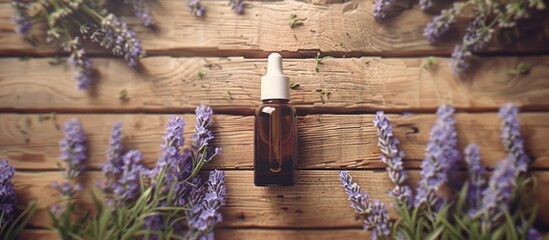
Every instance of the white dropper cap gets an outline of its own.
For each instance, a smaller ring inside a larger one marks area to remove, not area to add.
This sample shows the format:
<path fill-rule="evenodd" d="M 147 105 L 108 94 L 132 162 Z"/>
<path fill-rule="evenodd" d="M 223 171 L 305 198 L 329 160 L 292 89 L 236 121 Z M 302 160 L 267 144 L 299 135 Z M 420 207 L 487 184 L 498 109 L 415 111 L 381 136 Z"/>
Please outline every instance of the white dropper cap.
<path fill-rule="evenodd" d="M 283 73 L 282 68 L 282 58 L 280 54 L 276 53 L 271 53 L 268 58 L 267 73 L 261 79 L 261 100 L 274 99 L 289 99 L 289 78 Z"/>

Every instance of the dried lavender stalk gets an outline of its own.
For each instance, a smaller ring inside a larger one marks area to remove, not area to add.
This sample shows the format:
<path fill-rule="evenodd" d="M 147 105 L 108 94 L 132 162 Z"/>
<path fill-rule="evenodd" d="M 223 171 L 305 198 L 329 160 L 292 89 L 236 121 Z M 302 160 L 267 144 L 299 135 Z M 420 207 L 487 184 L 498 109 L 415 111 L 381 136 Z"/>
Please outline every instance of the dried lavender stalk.
<path fill-rule="evenodd" d="M 390 193 L 391 196 L 395 197 L 400 204 L 410 206 L 412 201 L 412 192 L 410 188 L 404 184 L 408 174 L 404 171 L 402 159 L 404 156 L 404 152 L 398 149 L 399 140 L 393 136 L 392 126 L 389 121 L 389 119 L 385 116 L 383 111 L 378 111 L 373 122 L 375 127 L 377 128 L 378 142 L 378 146 L 383 154 L 380 157 L 381 161 L 387 165 L 387 171 L 391 180 L 395 185 L 394 189 Z"/>
<path fill-rule="evenodd" d="M 388 239 L 391 233 L 391 224 L 385 204 L 377 200 L 370 202 L 369 197 L 366 193 L 361 190 L 357 183 L 353 181 L 351 176 L 345 171 L 341 171 L 339 175 L 341 181 L 349 197 L 348 198 L 351 203 L 351 207 L 364 218 L 364 229 L 372 231 L 371 238 L 375 240 L 379 238 L 383 238 Z"/>

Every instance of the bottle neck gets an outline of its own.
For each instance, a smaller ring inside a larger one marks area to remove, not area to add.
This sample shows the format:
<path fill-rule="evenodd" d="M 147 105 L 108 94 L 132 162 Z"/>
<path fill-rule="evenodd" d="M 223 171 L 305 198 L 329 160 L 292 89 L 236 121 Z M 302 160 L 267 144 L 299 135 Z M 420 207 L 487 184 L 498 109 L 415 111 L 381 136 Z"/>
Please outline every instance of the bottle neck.
<path fill-rule="evenodd" d="M 261 101 L 265 104 L 288 104 L 289 102 L 289 100 L 287 99 L 266 99 Z"/>

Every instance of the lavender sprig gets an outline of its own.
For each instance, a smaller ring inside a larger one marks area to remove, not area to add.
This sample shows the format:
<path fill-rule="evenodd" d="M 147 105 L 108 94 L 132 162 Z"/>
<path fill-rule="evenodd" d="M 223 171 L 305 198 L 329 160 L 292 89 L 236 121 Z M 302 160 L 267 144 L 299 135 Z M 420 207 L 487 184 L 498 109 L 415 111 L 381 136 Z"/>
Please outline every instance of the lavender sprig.
<path fill-rule="evenodd" d="M 455 22 L 456 18 L 456 15 L 460 13 L 461 11 L 466 5 L 465 3 L 454 3 L 452 7 L 448 9 L 445 9 L 441 11 L 440 15 L 435 16 L 432 21 L 428 23 L 424 29 L 423 34 L 426 39 L 433 43 L 437 40 L 449 30 L 451 24 Z"/>
<path fill-rule="evenodd" d="M 531 161 L 524 149 L 524 140 L 520 132 L 520 123 L 518 117 L 518 108 L 510 103 L 506 105 L 501 107 L 499 111 L 499 115 L 502 120 L 501 134 L 501 138 L 503 143 L 504 148 L 508 151 L 510 157 L 516 162 L 517 168 L 517 174 L 526 172 L 528 165 Z"/>
<path fill-rule="evenodd" d="M 143 25 L 146 27 L 151 27 L 155 25 L 155 22 L 151 14 L 150 10 L 145 3 L 144 0 L 124 0 L 124 1 L 127 5 L 128 3 L 132 4 L 133 8 L 134 15 L 138 18 L 142 20 Z"/>
<path fill-rule="evenodd" d="M 517 169 L 512 158 L 510 157 L 499 162 L 493 174 L 489 179 L 488 186 L 483 192 L 481 206 L 477 211 L 472 212 L 472 216 L 483 216 L 483 226 L 487 232 L 488 230 L 503 217 L 503 211 L 507 211 L 516 181 L 516 173 Z"/>
<path fill-rule="evenodd" d="M 123 136 L 122 131 L 122 123 L 118 122 L 114 124 L 114 125 L 111 131 L 109 142 L 109 147 L 107 151 L 107 161 L 102 166 L 102 171 L 105 176 L 115 176 L 121 173 L 123 164 L 122 159 L 122 152 L 123 148 L 122 143 Z"/>
<path fill-rule="evenodd" d="M 245 8 L 245 4 L 244 0 L 229 0 L 229 5 L 234 12 L 238 14 L 243 14 L 244 8 Z"/>
<path fill-rule="evenodd" d="M 80 39 L 81 38 L 77 37 L 72 40 L 68 41 L 64 43 L 64 50 L 71 53 L 70 57 L 67 60 L 67 62 L 74 66 L 76 70 L 74 75 L 77 82 L 77 89 L 82 90 L 88 89 L 91 85 L 92 81 L 91 74 L 92 76 L 91 66 L 92 68 L 92 63 L 90 59 L 86 55 L 83 48 L 81 46 Z"/>
<path fill-rule="evenodd" d="M 211 172 L 205 187 L 198 187 L 195 191 L 195 200 L 191 202 L 191 209 L 187 211 L 189 232 L 186 235 L 192 239 L 213 239 L 213 229 L 216 224 L 222 221 L 222 216 L 220 212 L 220 208 L 225 205 L 225 198 L 227 191 L 225 185 L 225 177 L 224 172 L 215 170 Z M 201 191 L 203 190 L 207 191 L 204 193 L 196 193 L 196 191 Z M 199 196 L 201 194 L 204 196 Z"/>
<path fill-rule="evenodd" d="M 129 66 L 135 66 L 140 59 L 145 56 L 145 50 L 142 48 L 140 40 L 136 38 L 135 32 L 127 27 L 127 23 L 118 19 L 114 14 L 108 14 L 102 21 L 100 30 L 105 39 L 101 41 L 92 37 L 92 41 L 99 42 L 104 46 L 102 47 L 111 48 L 114 55 L 123 56 L 128 63 Z M 106 44 L 102 43 L 106 42 Z"/>
<path fill-rule="evenodd" d="M 393 136 L 392 126 L 383 111 L 378 111 L 373 121 L 374 125 L 377 129 L 378 140 L 377 144 L 383 154 L 380 157 L 381 161 L 387 165 L 387 171 L 391 180 L 395 185 L 394 189 L 390 193 L 390 195 L 396 198 L 398 202 L 407 206 L 410 206 L 412 198 L 412 192 L 410 188 L 403 184 L 407 178 L 407 174 L 404 170 L 402 159 L 404 156 L 404 152 L 398 149 L 399 140 Z"/>
<path fill-rule="evenodd" d="M 201 105 L 195 109 L 196 116 L 194 133 L 192 137 L 193 143 L 191 144 L 191 148 L 193 163 L 195 165 L 200 164 L 201 161 L 205 163 L 209 162 L 214 157 L 221 154 L 221 148 L 218 147 L 214 148 L 209 147 L 210 142 L 214 139 L 213 133 L 209 129 L 212 123 L 213 110 L 208 106 Z"/>
<path fill-rule="evenodd" d="M 456 164 L 461 157 L 457 144 L 457 133 L 454 125 L 455 121 L 452 116 L 454 111 L 452 107 L 447 105 L 443 105 L 437 109 L 437 119 L 435 125 L 431 128 L 429 141 L 427 145 L 426 156 L 421 165 L 422 169 L 421 171 L 422 179 L 420 180 L 414 204 L 418 208 L 422 203 L 427 203 L 429 207 L 437 207 L 441 200 L 434 194 L 442 185 L 448 182 L 448 174 L 455 170 Z"/>
<path fill-rule="evenodd" d="M 185 0 L 187 1 L 187 5 L 190 13 L 195 16 L 200 17 L 204 16 L 205 12 L 205 7 L 202 5 L 200 0 Z"/>
<path fill-rule="evenodd" d="M 65 170 L 65 178 L 72 179 L 78 177 L 85 167 L 84 162 L 87 157 L 86 153 L 87 149 L 86 144 L 85 146 L 86 139 L 83 128 L 79 121 L 76 119 L 71 119 L 64 124 L 63 129 L 65 132 L 65 137 L 60 141 L 60 145 L 61 153 L 60 158 L 64 161 L 66 165 Z"/>
<path fill-rule="evenodd" d="M 7 226 L 13 222 L 15 215 L 15 206 L 17 202 L 14 186 L 12 182 L 12 179 L 15 173 L 14 167 L 6 160 L 0 160 L 0 230 L 3 229 L 3 226 Z"/>
<path fill-rule="evenodd" d="M 353 181 L 351 176 L 345 171 L 341 171 L 339 174 L 340 179 L 348 195 L 348 198 L 351 203 L 351 207 L 364 218 L 364 229 L 373 231 L 372 232 L 371 236 L 373 240 L 380 238 L 388 238 L 390 235 L 391 223 L 389 220 L 388 213 L 385 204 L 377 200 L 370 202 L 369 197 L 366 193 L 361 190 L 357 183 Z"/>
<path fill-rule="evenodd" d="M 473 209 L 478 209 L 480 207 L 482 192 L 485 187 L 485 181 L 483 177 L 485 170 L 481 163 L 481 159 L 479 153 L 479 149 L 478 145 L 474 144 L 470 144 L 464 149 L 465 155 L 465 162 L 467 163 L 469 175 L 469 181 L 467 197 L 468 200 Z"/>
<path fill-rule="evenodd" d="M 141 177 L 145 175 L 146 170 L 141 163 L 143 159 L 143 155 L 139 151 L 135 150 L 129 150 L 123 157 L 122 173 L 114 185 L 113 190 L 113 194 L 114 204 L 119 207 L 128 205 L 136 200 L 141 194 Z"/>
<path fill-rule="evenodd" d="M 11 20 L 16 26 L 16 27 L 15 31 L 19 34 L 23 36 L 27 36 L 32 26 L 32 21 L 31 23 L 30 17 L 28 13 L 28 8 L 30 4 L 29 2 L 24 2 L 20 0 L 12 0 L 12 8 L 14 9 L 14 13 Z"/>
<path fill-rule="evenodd" d="M 403 11 L 411 7 L 412 3 L 408 0 L 377 0 L 374 4 L 374 8 L 372 11 L 374 18 L 378 21 L 391 17 L 398 15 Z"/>

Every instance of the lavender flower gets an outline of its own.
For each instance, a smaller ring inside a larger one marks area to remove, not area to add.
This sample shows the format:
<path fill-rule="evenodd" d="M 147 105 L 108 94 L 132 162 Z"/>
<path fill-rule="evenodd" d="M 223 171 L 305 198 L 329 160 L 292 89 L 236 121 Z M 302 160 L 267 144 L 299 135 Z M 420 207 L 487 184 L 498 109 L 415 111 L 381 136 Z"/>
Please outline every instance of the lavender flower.
<path fill-rule="evenodd" d="M 244 10 L 245 5 L 244 0 L 229 0 L 229 4 L 234 12 L 238 14 L 242 14 Z"/>
<path fill-rule="evenodd" d="M 451 24 L 455 22 L 455 16 L 461 9 L 455 6 L 459 6 L 455 4 L 453 8 L 447 9 L 441 11 L 440 15 L 435 16 L 432 21 L 428 23 L 424 29 L 423 34 L 431 43 L 433 43 L 449 30 Z"/>
<path fill-rule="evenodd" d="M 452 70 L 455 75 L 458 75 L 468 69 L 470 65 L 469 62 L 472 55 L 472 53 L 469 48 L 460 46 L 461 45 L 456 45 L 452 54 L 452 59 L 449 64 Z"/>
<path fill-rule="evenodd" d="M 123 156 L 123 160 L 122 173 L 114 185 L 113 189 L 113 193 L 114 203 L 118 206 L 124 206 L 136 200 L 141 194 L 141 178 L 145 173 L 145 169 L 141 163 L 143 156 L 140 151 L 134 150 L 130 150 Z"/>
<path fill-rule="evenodd" d="M 377 21 L 380 21 L 386 18 L 392 17 L 398 15 L 403 11 L 411 7 L 411 2 L 408 0 L 377 0 L 374 4 L 374 8 L 372 11 L 372 13 L 374 17 Z"/>
<path fill-rule="evenodd" d="M 426 11 L 430 9 L 433 5 L 433 0 L 419 0 L 419 4 L 421 9 L 424 11 Z"/>
<path fill-rule="evenodd" d="M 58 191 L 63 199 L 70 199 L 76 196 L 77 193 L 81 190 L 82 190 L 82 185 L 79 183 L 74 184 L 70 182 L 64 182 L 60 184 L 56 181 L 52 183 L 52 188 L 58 190 Z"/>
<path fill-rule="evenodd" d="M 212 141 L 214 137 L 212 133 L 209 129 L 212 123 L 211 117 L 213 114 L 213 110 L 208 106 L 201 105 L 195 109 L 196 116 L 194 133 L 192 137 L 193 141 L 191 145 L 193 160 L 195 164 L 201 161 L 208 162 L 216 156 L 221 154 L 221 148 L 218 147 L 214 148 L 209 148 L 210 141 Z"/>
<path fill-rule="evenodd" d="M 15 173 L 14 167 L 6 160 L 0 160 L 0 226 L 5 226 L 11 223 L 14 219 L 15 209 L 15 205 L 17 201 L 15 194 L 14 186 L 12 182 L 12 179 Z"/>
<path fill-rule="evenodd" d="M 151 178 L 157 177 L 162 168 L 166 167 L 168 169 L 167 176 L 168 181 L 168 185 L 172 183 L 177 177 L 177 168 L 184 157 L 181 153 L 181 147 L 183 147 L 185 139 L 183 135 L 185 124 L 183 118 L 179 117 L 170 117 L 170 118 L 166 126 L 166 132 L 163 136 L 164 141 L 161 145 L 161 156 L 158 160 L 155 167 L 151 170 L 149 174 Z"/>
<path fill-rule="evenodd" d="M 472 212 L 472 216 L 483 216 L 483 225 L 489 230 L 493 224 L 500 220 L 503 216 L 503 212 L 508 210 L 516 179 L 516 175 L 517 169 L 511 156 L 508 157 L 508 158 L 499 162 L 493 174 L 489 179 L 488 186 L 483 192 L 481 207 L 476 211 Z"/>
<path fill-rule="evenodd" d="M 201 4 L 200 0 L 187 0 L 187 5 L 189 10 L 192 15 L 199 17 L 204 16 L 205 12 L 205 7 L 201 5 Z"/>
<path fill-rule="evenodd" d="M 129 66 L 135 66 L 140 59 L 145 56 L 145 50 L 142 48 L 140 40 L 136 38 L 135 32 L 129 29 L 126 22 L 118 19 L 113 14 L 109 14 L 103 18 L 100 28 L 92 25 L 93 31 L 84 30 L 85 34 L 91 34 L 90 37 L 92 41 L 98 43 L 104 48 L 111 49 L 114 55 L 123 56 L 128 63 Z"/>
<path fill-rule="evenodd" d="M 530 228 L 527 233 L 526 238 L 526 240 L 541 240 L 542 238 L 542 236 L 540 232 L 534 228 Z"/>
<path fill-rule="evenodd" d="M 463 44 L 473 51 L 478 51 L 484 49 L 490 41 L 492 36 L 493 30 L 485 25 L 485 20 L 486 22 L 485 16 L 481 15 L 474 18 L 474 20 L 470 22 L 465 34 L 463 38 Z"/>
<path fill-rule="evenodd" d="M 453 107 L 446 105 L 441 105 L 437 111 L 437 119 L 435 125 L 431 128 L 430 135 L 430 139 L 427 145 L 426 156 L 421 165 L 422 169 L 421 171 L 422 179 L 420 180 L 414 204 L 417 207 L 423 203 L 429 203 L 430 206 L 435 206 L 440 202 L 434 194 L 440 187 L 448 181 L 448 173 L 452 172 L 456 167 L 456 163 L 461 157 L 457 143 L 457 133 L 454 125 L 455 121 L 452 116 L 454 111 Z"/>
<path fill-rule="evenodd" d="M 395 185 L 394 189 L 390 193 L 390 195 L 396 198 L 401 203 L 409 206 L 411 203 L 411 198 L 412 196 L 411 189 L 407 186 L 403 184 L 407 178 L 407 173 L 404 171 L 402 159 L 404 156 L 404 152 L 398 149 L 399 140 L 393 136 L 392 126 L 383 111 L 378 111 L 374 120 L 373 121 L 374 125 L 377 129 L 378 141 L 378 146 L 383 154 L 380 157 L 381 161 L 387 165 L 387 171 L 391 180 Z"/>
<path fill-rule="evenodd" d="M 123 164 L 121 156 L 123 148 L 121 142 L 123 138 L 122 129 L 122 123 L 118 122 L 114 124 L 114 125 L 111 131 L 111 135 L 109 141 L 109 147 L 107 151 L 107 159 L 106 163 L 102 167 L 102 171 L 105 176 L 110 177 L 115 176 L 121 173 Z"/>
<path fill-rule="evenodd" d="M 364 218 L 364 228 L 372 231 L 371 238 L 375 240 L 379 238 L 388 237 L 390 234 L 391 225 L 385 204 L 375 199 L 371 204 L 367 194 L 361 190 L 357 183 L 353 181 L 351 176 L 345 171 L 341 171 L 339 175 L 341 181 L 349 197 L 348 198 L 351 203 L 351 207 Z"/>
<path fill-rule="evenodd" d="M 60 145 L 61 153 L 60 158 L 66 163 L 65 172 L 65 177 L 70 179 L 75 178 L 80 175 L 83 170 L 85 166 L 83 161 L 87 158 L 86 153 L 87 149 L 85 145 L 86 138 L 81 123 L 76 119 L 71 119 L 64 124 L 63 129 L 65 132 L 65 137 L 60 141 Z"/>
<path fill-rule="evenodd" d="M 517 174 L 522 173 L 527 171 L 528 164 L 531 161 L 524 149 L 524 140 L 520 132 L 520 123 L 518 119 L 518 108 L 510 103 L 506 105 L 501 107 L 499 111 L 499 115 L 502 120 L 501 135 L 504 147 L 508 152 L 510 157 L 516 162 L 517 168 Z"/>
<path fill-rule="evenodd" d="M 143 0 L 126 0 L 123 2 L 127 3 L 131 3 L 133 7 L 134 15 L 138 18 L 142 20 L 144 26 L 146 27 L 150 27 L 155 25 L 155 22 L 151 14 L 150 10 L 146 5 Z"/>
<path fill-rule="evenodd" d="M 79 37 L 77 37 L 72 40 L 64 43 L 64 47 L 65 51 L 71 52 L 71 54 L 67 61 L 76 68 L 75 74 L 75 78 L 77 81 L 77 89 L 82 90 L 88 89 L 91 85 L 92 80 L 91 78 L 92 70 L 91 72 L 92 63 L 90 59 L 86 56 L 83 48 L 81 48 L 80 43 Z"/>
<path fill-rule="evenodd" d="M 28 13 L 28 8 L 30 4 L 29 2 L 24 2 L 20 0 L 12 0 L 12 8 L 14 9 L 14 13 L 11 20 L 16 26 L 16 30 L 15 28 L 16 33 L 17 33 L 23 36 L 27 36 L 32 26 L 32 21 L 31 23 L 30 17 Z"/>
<path fill-rule="evenodd" d="M 195 192 L 195 201 L 191 201 L 191 209 L 187 211 L 189 232 L 188 235 L 191 239 L 201 238 L 200 239 L 213 239 L 213 233 L 211 232 L 216 224 L 222 221 L 222 216 L 220 212 L 220 208 L 225 205 L 225 197 L 227 192 L 224 181 L 225 181 L 225 177 L 224 172 L 215 170 L 210 173 L 208 181 L 205 188 L 206 192 L 203 193 L 203 197 L 198 197 L 200 193 Z M 201 191 L 204 187 L 199 187 L 194 191 Z M 201 200 L 196 202 L 196 198 Z"/>
<path fill-rule="evenodd" d="M 481 194 L 485 186 L 485 182 L 483 176 L 486 169 L 482 166 L 478 148 L 479 149 L 478 145 L 474 144 L 469 144 L 465 149 L 465 162 L 467 163 L 469 172 L 469 187 L 468 191 L 467 198 L 473 209 L 478 209 L 480 206 Z"/>

